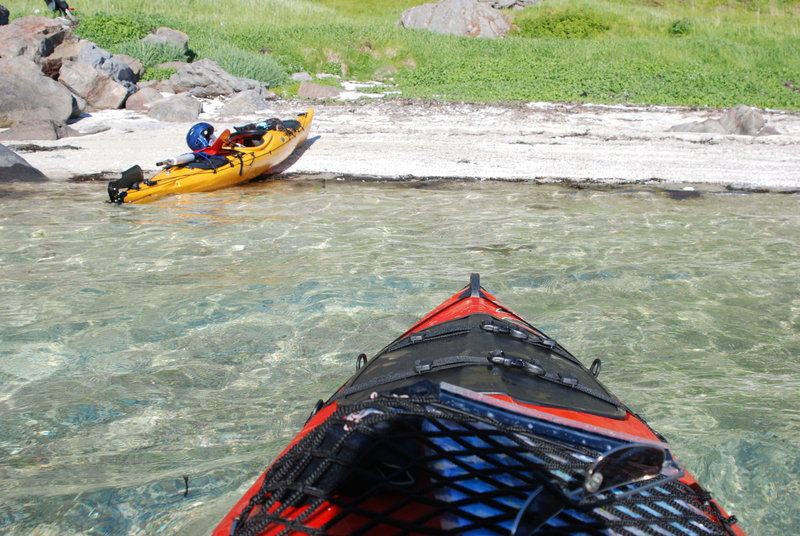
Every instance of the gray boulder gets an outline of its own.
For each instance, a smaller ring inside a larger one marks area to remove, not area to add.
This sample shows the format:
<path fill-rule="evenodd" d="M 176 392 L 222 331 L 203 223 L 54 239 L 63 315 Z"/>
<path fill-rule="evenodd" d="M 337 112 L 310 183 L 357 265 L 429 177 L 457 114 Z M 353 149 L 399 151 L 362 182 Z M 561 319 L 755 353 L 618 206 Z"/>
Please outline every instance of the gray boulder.
<path fill-rule="evenodd" d="M 182 93 L 177 95 L 163 99 L 152 104 L 147 114 L 150 117 L 161 121 L 184 122 L 188 122 L 196 120 L 202 111 L 202 106 L 199 101 L 187 93 Z"/>
<path fill-rule="evenodd" d="M 475 0 L 442 0 L 436 3 L 425 4 L 413 7 L 405 11 L 401 16 L 400 25 L 406 28 L 415 29 L 423 29 L 437 33 L 458 35 L 474 37 L 496 38 L 505 36 L 510 30 L 512 26 L 508 18 L 496 9 Z"/>
<path fill-rule="evenodd" d="M 9 24 L 0 26 L 0 57 L 7 58 L 22 56 L 36 62 L 42 58 L 48 56 L 65 40 L 77 40 L 68 24 L 58 19 L 36 16 L 27 16 L 16 19 Z"/>
<path fill-rule="evenodd" d="M 142 63 L 139 59 L 126 55 L 122 54 L 118 54 L 113 57 L 125 63 L 129 67 L 132 72 L 134 76 L 135 80 L 139 80 L 143 74 L 145 70 Z"/>
<path fill-rule="evenodd" d="M 276 98 L 276 94 L 262 90 L 247 90 L 237 94 L 220 109 L 219 113 L 224 116 L 245 115 L 264 110 L 268 108 L 267 100 Z"/>
<path fill-rule="evenodd" d="M 131 67 L 122 59 L 113 55 L 107 51 L 88 41 L 84 41 L 81 49 L 75 61 L 88 64 L 103 72 L 115 81 L 123 85 L 132 92 L 135 88 L 135 83 L 137 79 Z"/>
<path fill-rule="evenodd" d="M 0 134 L 0 141 L 13 140 L 17 141 L 30 140 L 50 140 L 52 141 L 67 137 L 80 136 L 80 133 L 68 126 L 63 121 L 47 120 L 35 120 L 19 124 L 1 133 Z"/>
<path fill-rule="evenodd" d="M 9 24 L 9 15 L 10 15 L 9 11 L 5 6 L 1 5 L 0 6 L 0 26 Z"/>
<path fill-rule="evenodd" d="M 332 98 L 336 97 L 341 93 L 341 89 L 325 85 L 316 84 L 309 82 L 302 82 L 298 90 L 298 97 L 305 98 L 317 99 Z"/>
<path fill-rule="evenodd" d="M 196 62 L 183 65 L 177 72 L 170 77 L 169 81 L 176 92 L 192 91 L 196 97 L 215 97 L 225 95 L 230 95 L 243 91 L 265 87 L 265 83 L 254 80 L 236 77 L 223 69 L 214 61 L 209 59 L 203 59 Z"/>
<path fill-rule="evenodd" d="M 302 72 L 298 72 L 291 74 L 290 78 L 295 81 L 304 82 L 312 81 L 313 80 L 312 76 L 308 73 L 304 71 L 300 71 Z"/>
<path fill-rule="evenodd" d="M 744 105 L 737 105 L 727 111 L 719 121 L 727 133 L 743 135 L 756 135 L 764 128 L 766 121 L 761 113 L 758 109 Z"/>
<path fill-rule="evenodd" d="M 758 109 L 744 105 L 738 105 L 730 109 L 719 119 L 710 118 L 700 122 L 693 122 L 676 125 L 670 128 L 670 132 L 684 132 L 735 135 L 764 135 L 779 134 L 773 127 L 766 127 L 766 120 Z"/>
<path fill-rule="evenodd" d="M 43 74 L 37 65 L 28 59 L 20 57 L 0 60 L 0 127 L 8 127 L 24 121 L 39 119 L 51 119 L 64 122 L 72 116 L 77 107 L 74 96 L 67 88 Z"/>
<path fill-rule="evenodd" d="M 90 106 L 99 109 L 116 109 L 122 107 L 129 93 L 129 88 L 102 71 L 88 63 L 67 60 L 63 63 L 59 73 L 59 82 L 80 97 L 84 98 Z"/>
<path fill-rule="evenodd" d="M 155 87 L 143 87 L 128 97 L 125 106 L 126 109 L 138 111 L 147 111 L 155 103 L 165 98 Z"/>
<path fill-rule="evenodd" d="M 91 65 L 87 63 L 68 60 L 63 63 L 59 73 L 59 82 L 68 88 L 75 94 L 85 99 L 96 84 L 97 79 L 103 75 Z"/>
<path fill-rule="evenodd" d="M 174 46 L 186 52 L 188 49 L 189 36 L 183 32 L 165 27 L 161 27 L 141 40 L 143 42 L 158 45 L 169 45 Z"/>
<path fill-rule="evenodd" d="M 0 143 L 0 183 L 15 181 L 38 181 L 36 182 L 46 181 L 47 177 L 40 171 L 30 165 L 27 161 Z"/>
<path fill-rule="evenodd" d="M 85 97 L 89 105 L 96 109 L 116 109 L 123 108 L 126 100 L 129 94 L 130 89 L 108 76 L 100 76 L 97 80 L 97 84 L 89 94 Z"/>

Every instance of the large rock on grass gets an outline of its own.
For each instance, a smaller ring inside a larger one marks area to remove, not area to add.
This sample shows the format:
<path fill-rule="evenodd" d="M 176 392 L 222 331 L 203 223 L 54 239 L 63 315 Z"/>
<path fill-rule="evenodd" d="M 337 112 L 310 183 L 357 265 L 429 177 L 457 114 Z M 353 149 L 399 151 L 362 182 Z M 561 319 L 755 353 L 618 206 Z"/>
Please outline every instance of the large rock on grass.
<path fill-rule="evenodd" d="M 30 165 L 27 161 L 0 143 L 0 183 L 15 181 L 46 181 L 47 177 L 40 171 Z"/>
<path fill-rule="evenodd" d="M 237 77 L 224 70 L 215 61 L 208 59 L 203 59 L 196 62 L 183 65 L 178 71 L 170 77 L 169 82 L 177 93 L 192 91 L 192 94 L 198 97 L 215 97 L 223 95 L 230 95 L 243 91 L 263 88 L 267 84 L 255 80 Z"/>
<path fill-rule="evenodd" d="M 495 38 L 504 37 L 512 27 L 510 20 L 498 10 L 475 0 L 442 0 L 435 3 L 424 4 L 410 8 L 401 15 L 400 23 L 403 27 L 413 29 L 425 29 L 436 33 L 451 34 L 473 37 Z"/>
<path fill-rule="evenodd" d="M 8 127 L 24 121 L 39 119 L 50 119 L 58 121 L 67 121 L 77 109 L 74 96 L 66 87 L 44 75 L 33 61 L 20 57 L 8 59 L 0 59 L 0 127 Z"/>
<path fill-rule="evenodd" d="M 165 27 L 161 27 L 142 39 L 142 42 L 158 45 L 166 45 L 175 47 L 185 52 L 188 50 L 188 46 L 189 36 L 183 32 Z"/>

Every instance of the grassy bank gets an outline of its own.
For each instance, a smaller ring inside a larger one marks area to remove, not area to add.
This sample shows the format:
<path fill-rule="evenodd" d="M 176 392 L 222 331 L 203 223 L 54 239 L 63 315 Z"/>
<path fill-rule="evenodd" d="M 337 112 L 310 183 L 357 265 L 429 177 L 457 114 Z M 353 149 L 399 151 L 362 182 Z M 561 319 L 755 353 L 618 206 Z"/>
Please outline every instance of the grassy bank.
<path fill-rule="evenodd" d="M 140 0 L 72 0 L 83 22 L 78 32 L 112 51 L 151 56 L 147 63 L 181 54 L 173 50 L 139 50 L 131 41 L 162 24 L 190 34 L 190 57 L 211 57 L 233 73 L 266 81 L 288 94 L 297 88 L 287 78 L 291 72 L 328 73 L 352 79 L 375 79 L 395 82 L 404 97 L 475 101 L 573 101 L 726 107 L 739 104 L 798 111 L 800 104 L 800 0 L 765 0 L 713 2 L 709 0 L 547 0 L 523 10 L 507 11 L 518 29 L 503 40 L 474 39 L 401 29 L 395 24 L 404 10 L 425 0 L 244 0 L 224 5 L 212 0 L 192 0 L 170 3 Z M 5 1 L 13 16 L 45 7 L 41 0 Z"/>

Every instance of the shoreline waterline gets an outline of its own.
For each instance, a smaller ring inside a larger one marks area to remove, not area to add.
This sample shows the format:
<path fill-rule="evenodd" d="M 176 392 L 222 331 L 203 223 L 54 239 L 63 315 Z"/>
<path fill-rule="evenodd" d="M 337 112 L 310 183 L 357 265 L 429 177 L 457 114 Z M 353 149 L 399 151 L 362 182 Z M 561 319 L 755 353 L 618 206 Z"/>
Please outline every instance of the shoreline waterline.
<path fill-rule="evenodd" d="M 467 189 L 495 185 L 502 189 L 504 185 L 519 184 L 535 188 L 559 188 L 565 191 L 584 191 L 625 195 L 641 193 L 682 201 L 710 196 L 755 195 L 800 196 L 800 189 L 773 188 L 747 185 L 738 186 L 727 184 L 672 182 L 654 180 L 648 181 L 625 181 L 613 182 L 588 179 L 572 179 L 552 177 L 529 179 L 506 179 L 463 177 L 418 177 L 414 176 L 396 177 L 382 177 L 371 175 L 352 175 L 332 173 L 301 173 L 287 172 L 260 177 L 225 189 L 225 191 L 239 190 L 242 195 L 247 195 L 269 185 L 291 185 L 302 188 L 309 187 L 324 188 L 338 184 L 376 184 L 411 189 L 437 189 L 458 188 Z M 41 183 L 13 183 L 0 186 L 0 198 L 9 199 L 25 197 L 35 199 L 50 192 L 64 192 L 64 187 L 91 189 L 89 194 L 101 203 L 109 203 L 106 191 L 107 182 L 120 178 L 116 173 L 98 173 L 71 177 L 63 181 L 52 181 Z M 169 197 L 165 200 L 157 200 L 156 204 L 168 203 L 171 198 L 189 201 L 195 194 L 190 193 Z M 218 192 L 206 192 L 205 195 L 212 195 Z M 74 195 L 81 195 L 81 191 L 74 191 Z"/>
<path fill-rule="evenodd" d="M 748 136 L 670 132 L 672 126 L 721 117 L 722 110 L 673 107 L 608 106 L 573 103 L 479 104 L 393 100 L 344 102 L 270 101 L 268 109 L 247 116 L 223 117 L 218 114 L 220 100 L 206 102 L 199 121 L 208 121 L 220 130 L 269 116 L 288 119 L 310 107 L 316 110 L 308 141 L 280 171 L 322 177 L 335 176 L 392 180 L 496 180 L 541 183 L 620 185 L 711 185 L 757 191 L 800 191 L 800 113 L 770 110 L 762 111 L 769 125 L 780 134 L 768 136 Z M 184 137 L 192 123 L 158 122 L 141 113 L 124 110 L 102 110 L 85 116 L 71 125 L 81 136 L 34 143 L 19 154 L 55 182 L 71 181 L 78 177 L 113 178 L 129 167 L 138 163 L 148 175 L 158 171 L 155 161 L 187 152 Z M 27 141 L 5 142 L 10 149 L 32 144 Z"/>

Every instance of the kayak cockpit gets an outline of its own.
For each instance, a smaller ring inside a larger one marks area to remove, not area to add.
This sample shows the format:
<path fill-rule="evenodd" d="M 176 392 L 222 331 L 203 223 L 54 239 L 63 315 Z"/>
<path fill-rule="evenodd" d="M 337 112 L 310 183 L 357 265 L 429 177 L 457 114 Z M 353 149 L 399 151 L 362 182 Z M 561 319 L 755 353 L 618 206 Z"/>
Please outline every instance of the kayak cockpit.
<path fill-rule="evenodd" d="M 607 435 L 588 428 L 576 428 L 489 400 L 477 393 L 447 384 L 434 385 L 424 380 L 389 393 L 376 394 L 354 404 L 331 405 L 337 409 L 278 458 L 254 489 L 251 497 L 236 508 L 217 529 L 214 536 L 245 534 L 385 535 L 390 534 L 480 534 L 502 536 L 527 536 L 531 534 L 645 534 L 730 535 L 718 520 L 721 515 L 705 492 L 677 479 L 684 473 L 669 453 L 666 443 L 641 441 L 618 434 Z M 594 471 L 605 470 L 613 488 L 584 489 Z M 635 468 L 642 452 L 659 454 L 656 467 Z M 629 458 L 627 464 L 620 464 L 620 453 Z M 607 455 L 614 464 L 602 463 Z"/>

